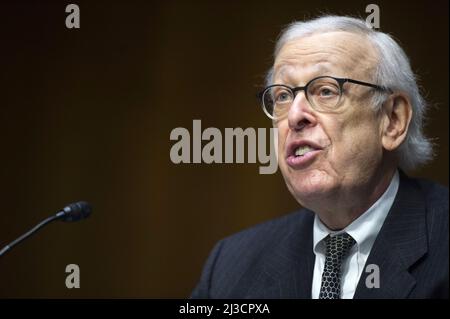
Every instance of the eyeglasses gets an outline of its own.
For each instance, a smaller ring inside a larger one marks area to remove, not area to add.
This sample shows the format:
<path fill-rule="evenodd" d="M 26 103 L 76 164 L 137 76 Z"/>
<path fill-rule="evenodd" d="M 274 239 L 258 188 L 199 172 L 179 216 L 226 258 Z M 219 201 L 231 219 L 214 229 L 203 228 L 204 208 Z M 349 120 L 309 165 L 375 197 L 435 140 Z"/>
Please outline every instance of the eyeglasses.
<path fill-rule="evenodd" d="M 336 110 L 341 100 L 343 91 L 343 85 L 348 82 L 373 88 L 379 91 L 392 93 L 391 89 L 373 84 L 346 78 L 339 78 L 328 76 L 320 76 L 309 81 L 305 86 L 292 88 L 286 85 L 278 84 L 271 85 L 265 88 L 259 95 L 263 109 L 267 116 L 272 119 L 277 119 L 287 114 L 294 100 L 297 93 L 301 91 L 305 91 L 305 96 L 312 108 L 319 112 L 328 112 Z"/>

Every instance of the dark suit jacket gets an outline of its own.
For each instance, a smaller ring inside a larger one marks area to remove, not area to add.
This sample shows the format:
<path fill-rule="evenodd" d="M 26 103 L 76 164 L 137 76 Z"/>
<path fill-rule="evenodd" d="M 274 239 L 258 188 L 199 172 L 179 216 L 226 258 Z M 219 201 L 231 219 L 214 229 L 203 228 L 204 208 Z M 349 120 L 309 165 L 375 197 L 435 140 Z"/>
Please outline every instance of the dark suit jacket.
<path fill-rule="evenodd" d="M 371 274 L 363 271 L 353 298 L 448 298 L 449 268 L 448 188 L 428 181 L 408 178 L 401 172 L 399 190 L 392 207 L 377 237 L 366 264 L 375 264 L 379 266 L 380 288 L 366 288 L 366 277 Z M 207 260 L 199 283 L 192 294 L 193 298 L 311 298 L 312 281 L 315 258 L 313 251 L 313 227 L 314 213 L 305 208 L 289 215 L 261 224 L 220 241 L 215 247 Z"/>

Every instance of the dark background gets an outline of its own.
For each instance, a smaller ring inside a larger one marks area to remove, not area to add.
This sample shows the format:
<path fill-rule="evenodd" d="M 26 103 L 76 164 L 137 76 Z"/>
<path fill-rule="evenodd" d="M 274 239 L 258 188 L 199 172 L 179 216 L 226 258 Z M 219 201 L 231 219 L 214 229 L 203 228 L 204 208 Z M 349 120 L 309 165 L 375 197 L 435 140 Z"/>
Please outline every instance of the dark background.
<path fill-rule="evenodd" d="M 255 94 L 262 85 L 265 71 L 270 67 L 274 42 L 281 28 L 294 20 L 328 13 L 366 16 L 365 9 L 370 1 L 75 1 L 81 8 L 81 29 L 66 29 L 65 23 L 67 1 L 21 1 L 0 3 L 0 136 L 1 154 L 0 177 L 1 185 L 0 242 L 3 246 L 42 219 L 68 203 L 82 199 L 92 202 L 95 209 L 90 219 L 74 224 L 54 223 L 0 259 L 0 297 L 188 297 L 197 280 L 206 257 L 217 240 L 247 227 L 294 210 L 299 206 L 288 192 L 279 172 L 274 175 L 258 175 L 258 164 L 173 164 L 169 159 L 171 129 L 181 126 L 192 132 L 192 119 L 202 119 L 202 129 L 212 126 L 224 131 L 225 127 L 270 127 L 271 123 L 260 109 Z M 430 165 L 410 174 L 428 178 L 448 185 L 448 1 L 376 1 L 381 10 L 381 30 L 395 35 L 409 56 L 428 100 L 432 103 L 426 133 L 436 139 L 437 157 Z M 65 286 L 65 265 L 77 263 L 81 269 L 81 288 L 69 290 Z"/>

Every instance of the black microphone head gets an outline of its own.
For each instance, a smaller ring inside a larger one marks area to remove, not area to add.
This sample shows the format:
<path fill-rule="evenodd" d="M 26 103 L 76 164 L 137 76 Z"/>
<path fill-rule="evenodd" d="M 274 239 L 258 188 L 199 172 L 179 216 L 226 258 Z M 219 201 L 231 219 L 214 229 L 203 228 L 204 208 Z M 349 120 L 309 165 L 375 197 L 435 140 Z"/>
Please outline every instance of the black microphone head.
<path fill-rule="evenodd" d="M 81 219 L 87 218 L 91 213 L 92 212 L 92 208 L 90 204 L 86 202 L 82 201 L 81 201 L 70 204 L 63 208 L 63 210 L 57 214 L 63 221 L 70 222 L 77 221 Z"/>

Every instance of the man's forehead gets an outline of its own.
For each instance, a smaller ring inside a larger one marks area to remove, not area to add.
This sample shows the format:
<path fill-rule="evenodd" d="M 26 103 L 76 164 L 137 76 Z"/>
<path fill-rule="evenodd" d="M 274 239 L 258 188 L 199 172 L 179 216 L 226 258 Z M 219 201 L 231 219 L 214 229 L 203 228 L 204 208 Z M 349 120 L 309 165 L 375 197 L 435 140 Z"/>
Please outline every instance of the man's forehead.
<path fill-rule="evenodd" d="M 376 63 L 376 55 L 371 44 L 368 39 L 361 35 L 352 33 L 339 31 L 316 34 L 292 39 L 283 45 L 275 59 L 274 68 L 274 73 L 278 75 L 285 74 L 301 69 L 311 73 L 323 74 L 331 72 L 349 73 L 356 69 L 363 73 L 372 70 Z"/>
<path fill-rule="evenodd" d="M 295 86 L 302 86 L 306 84 L 309 80 L 318 76 L 328 75 L 332 76 L 343 77 L 348 76 L 343 71 L 331 66 L 328 62 L 322 62 L 320 63 L 315 63 L 307 66 L 301 65 L 296 65 L 290 64 L 286 65 L 282 65 L 275 69 L 274 70 L 274 80 Z M 302 79 L 299 83 L 299 76 L 300 74 Z"/>

